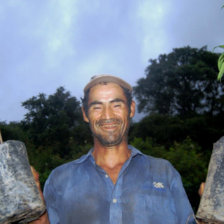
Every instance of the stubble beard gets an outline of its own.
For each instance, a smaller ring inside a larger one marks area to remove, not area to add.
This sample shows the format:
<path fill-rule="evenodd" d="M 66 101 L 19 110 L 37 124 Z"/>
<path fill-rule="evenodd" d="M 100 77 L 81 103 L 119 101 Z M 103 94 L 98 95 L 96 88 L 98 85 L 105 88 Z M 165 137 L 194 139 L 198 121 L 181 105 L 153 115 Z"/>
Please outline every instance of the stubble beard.
<path fill-rule="evenodd" d="M 99 128 L 104 125 L 112 122 L 117 125 L 121 126 L 122 127 L 118 129 L 120 130 L 110 131 L 105 131 L 105 134 L 101 134 L 100 132 L 96 132 L 92 126 L 90 125 L 93 137 L 95 137 L 103 146 L 108 147 L 119 145 L 123 140 L 127 140 L 128 133 L 129 129 L 130 119 L 127 120 L 127 126 L 124 132 L 123 131 L 123 124 L 122 120 L 114 118 L 110 119 L 102 119 L 96 122 L 96 127 Z"/>

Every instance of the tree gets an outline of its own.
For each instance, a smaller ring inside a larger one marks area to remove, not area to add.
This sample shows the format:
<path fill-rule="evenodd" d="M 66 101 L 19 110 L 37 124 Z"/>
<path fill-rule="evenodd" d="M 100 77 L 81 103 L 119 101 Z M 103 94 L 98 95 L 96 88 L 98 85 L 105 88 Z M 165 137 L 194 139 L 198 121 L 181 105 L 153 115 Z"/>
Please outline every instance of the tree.
<path fill-rule="evenodd" d="M 29 111 L 25 116 L 23 123 L 25 128 L 28 132 L 32 142 L 38 147 L 41 146 L 49 146 L 53 148 L 54 153 L 59 153 L 62 157 L 68 154 L 71 147 L 70 142 L 78 144 L 83 140 L 83 144 L 85 139 L 74 139 L 76 129 L 80 129 L 80 123 L 83 122 L 82 119 L 80 103 L 76 98 L 71 96 L 69 92 L 62 87 L 61 87 L 56 90 L 56 93 L 47 97 L 43 92 L 36 97 L 35 96 L 21 104 Z M 82 137 L 85 138 L 86 135 Z"/>
<path fill-rule="evenodd" d="M 143 119 L 136 123 L 132 124 L 129 137 L 131 142 L 135 137 L 141 138 L 144 140 L 150 137 L 152 138 L 154 142 L 167 148 L 172 145 L 173 145 L 174 141 L 182 141 L 186 138 L 186 134 L 184 126 L 184 121 L 181 119 L 177 117 L 172 117 L 168 115 L 155 114 L 151 114 L 153 115 L 145 116 Z"/>
<path fill-rule="evenodd" d="M 4 141 L 11 140 L 15 140 L 26 141 L 27 137 L 24 131 L 23 131 L 21 123 L 17 122 L 12 122 L 8 123 L 4 122 L 0 122 L 0 129 L 2 134 L 3 140 Z"/>
<path fill-rule="evenodd" d="M 137 84 L 134 88 L 134 92 L 139 104 L 138 105 L 138 109 L 140 112 L 155 113 L 173 115 L 178 115 L 182 117 L 188 117 L 197 114 L 203 114 L 207 113 L 214 114 L 224 113 L 224 87 L 215 78 L 217 74 L 217 60 L 219 55 L 211 52 L 207 51 L 205 47 L 199 49 L 187 47 L 182 48 L 175 48 L 172 53 L 160 55 L 157 60 L 150 60 L 150 65 L 145 69 L 146 77 L 138 80 Z"/>
<path fill-rule="evenodd" d="M 200 146 L 204 154 L 210 155 L 213 147 L 213 143 L 217 141 L 221 136 L 224 132 L 224 126 L 223 128 L 224 119 L 223 115 L 212 116 L 208 115 L 197 115 L 190 117 L 186 118 L 182 118 L 178 116 L 174 116 L 159 114 L 151 114 L 143 118 L 139 122 L 131 124 L 130 131 L 129 140 L 132 141 L 136 137 L 142 138 L 144 140 L 148 137 L 152 138 L 155 143 L 159 145 L 162 145 L 168 149 L 176 141 L 181 142 L 188 136 L 195 142 Z"/>

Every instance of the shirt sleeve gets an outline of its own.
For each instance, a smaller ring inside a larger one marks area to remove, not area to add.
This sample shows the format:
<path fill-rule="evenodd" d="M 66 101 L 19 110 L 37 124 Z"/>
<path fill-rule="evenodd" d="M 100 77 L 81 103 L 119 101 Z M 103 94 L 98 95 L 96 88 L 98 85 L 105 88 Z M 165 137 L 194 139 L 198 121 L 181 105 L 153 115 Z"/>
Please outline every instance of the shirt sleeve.
<path fill-rule="evenodd" d="M 183 186 L 181 178 L 178 172 L 175 169 L 175 176 L 172 182 L 171 189 L 172 194 L 174 202 L 176 212 L 177 216 L 177 223 L 184 224 L 196 224 L 194 213 L 191 206 L 188 198 Z"/>
<path fill-rule="evenodd" d="M 60 224 L 57 210 L 57 198 L 56 194 L 57 194 L 53 184 L 51 180 L 51 175 L 47 180 L 44 187 L 44 192 L 43 192 L 46 205 L 48 214 L 49 220 L 51 224 Z"/>

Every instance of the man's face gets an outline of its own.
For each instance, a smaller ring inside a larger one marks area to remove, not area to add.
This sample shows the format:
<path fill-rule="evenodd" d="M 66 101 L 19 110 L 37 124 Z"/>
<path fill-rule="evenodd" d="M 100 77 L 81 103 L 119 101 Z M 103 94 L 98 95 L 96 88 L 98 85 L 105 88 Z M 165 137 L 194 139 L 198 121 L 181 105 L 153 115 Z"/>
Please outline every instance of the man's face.
<path fill-rule="evenodd" d="M 91 88 L 89 95 L 88 108 L 88 116 L 83 112 L 84 120 L 90 124 L 90 127 L 95 140 L 100 142 L 103 145 L 108 147 L 120 144 L 122 141 L 126 141 L 129 127 L 130 118 L 134 116 L 135 108 L 135 104 L 133 101 L 131 105 L 130 112 L 127 104 L 127 100 L 125 96 L 122 88 L 118 85 L 114 83 L 108 83 L 106 84 L 99 84 Z"/>

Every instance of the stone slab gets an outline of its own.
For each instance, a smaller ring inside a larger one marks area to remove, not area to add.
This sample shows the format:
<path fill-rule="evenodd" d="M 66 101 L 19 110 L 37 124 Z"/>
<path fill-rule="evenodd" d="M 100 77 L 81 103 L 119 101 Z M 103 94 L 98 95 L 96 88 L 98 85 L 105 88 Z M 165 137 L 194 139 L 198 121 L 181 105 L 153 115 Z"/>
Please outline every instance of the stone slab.
<path fill-rule="evenodd" d="M 212 153 L 211 158 L 209 164 L 207 176 L 204 190 L 196 216 L 198 219 L 203 221 L 207 223 L 220 223 L 224 224 L 224 137 L 220 139 L 214 144 Z"/>
<path fill-rule="evenodd" d="M 31 171 L 26 149 L 25 144 L 19 141 L 10 140 L 0 144 L 0 210 L 0 224 L 19 223 L 27 223 L 38 218 L 45 210 L 45 206 L 42 200 L 36 185 Z"/>

